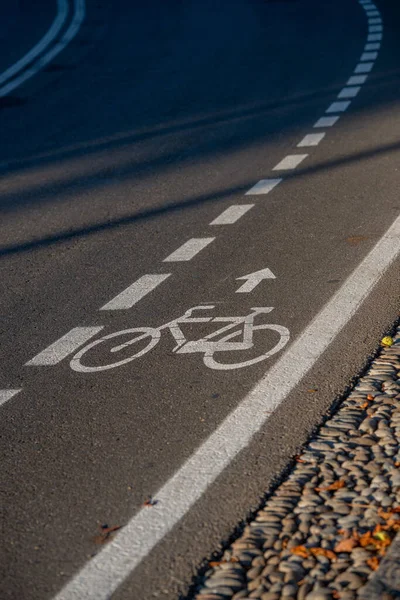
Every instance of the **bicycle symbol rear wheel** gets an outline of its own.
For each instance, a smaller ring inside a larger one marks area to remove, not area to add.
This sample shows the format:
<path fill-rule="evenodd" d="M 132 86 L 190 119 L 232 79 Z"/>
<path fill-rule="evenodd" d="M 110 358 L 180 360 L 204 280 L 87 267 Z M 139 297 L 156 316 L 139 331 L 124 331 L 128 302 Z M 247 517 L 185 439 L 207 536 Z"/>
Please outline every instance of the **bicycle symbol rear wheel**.
<path fill-rule="evenodd" d="M 272 324 L 265 324 L 261 325 L 257 325 L 252 327 L 253 330 L 265 329 L 277 332 L 280 336 L 278 342 L 268 351 L 254 358 L 237 363 L 223 363 L 214 359 L 214 355 L 219 351 L 217 350 L 207 352 L 203 359 L 205 365 L 209 368 L 216 370 L 230 370 L 242 368 L 252 365 L 265 360 L 283 349 L 289 341 L 290 335 L 289 330 L 284 326 Z M 224 343 L 229 340 L 242 334 L 242 329 L 229 334 L 223 338 Z"/>
<path fill-rule="evenodd" d="M 150 327 L 145 327 L 141 328 L 135 328 L 123 330 L 107 335 L 86 345 L 74 356 L 70 362 L 72 370 L 85 373 L 102 371 L 118 367 L 128 363 L 142 356 L 148 352 L 159 342 L 161 335 L 160 330 Z M 87 354 L 96 347 L 110 340 L 119 336 L 131 334 L 140 334 L 128 341 L 117 345 L 110 349 L 110 352 L 118 352 L 123 349 L 132 345 L 135 345 L 141 341 L 149 338 L 147 345 L 136 353 L 126 358 L 113 362 L 96 366 L 92 366 L 83 363 L 83 358 L 88 358 Z"/>

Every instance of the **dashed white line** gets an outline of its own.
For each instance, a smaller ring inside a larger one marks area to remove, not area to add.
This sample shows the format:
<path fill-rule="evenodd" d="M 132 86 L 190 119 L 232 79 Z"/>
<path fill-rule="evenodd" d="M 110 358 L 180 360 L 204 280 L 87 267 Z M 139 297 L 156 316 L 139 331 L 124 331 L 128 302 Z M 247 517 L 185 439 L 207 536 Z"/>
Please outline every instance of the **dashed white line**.
<path fill-rule="evenodd" d="M 364 48 L 365 51 L 379 50 L 381 46 L 381 44 L 379 43 L 367 43 Z"/>
<path fill-rule="evenodd" d="M 367 79 L 368 76 L 366 75 L 355 75 L 351 76 L 347 82 L 348 87 L 349 86 L 356 85 L 361 85 L 365 83 Z"/>
<path fill-rule="evenodd" d="M 378 52 L 365 52 L 361 55 L 360 60 L 361 61 L 372 61 L 376 60 L 378 56 Z"/>
<path fill-rule="evenodd" d="M 206 238 L 192 238 L 186 242 L 175 251 L 166 258 L 165 258 L 163 262 L 175 262 L 188 261 L 190 260 L 213 241 L 215 240 L 215 237 L 208 237 Z"/>
<path fill-rule="evenodd" d="M 284 180 L 281 178 L 274 179 L 267 179 L 261 180 L 250 189 L 245 195 L 263 195 L 267 194 L 279 184 Z"/>
<path fill-rule="evenodd" d="M 380 18 L 372 18 L 368 20 L 369 25 L 375 25 L 382 24 L 382 19 Z"/>
<path fill-rule="evenodd" d="M 125 310 L 132 307 L 164 281 L 172 274 L 148 274 L 144 275 L 102 307 L 100 310 Z"/>
<path fill-rule="evenodd" d="M 253 204 L 244 204 L 240 205 L 233 205 L 228 208 L 224 211 L 216 218 L 209 225 L 225 225 L 232 224 L 236 222 L 245 214 L 252 208 L 256 205 Z"/>
<path fill-rule="evenodd" d="M 327 134 L 323 133 L 317 133 L 315 134 L 307 134 L 297 145 L 297 147 L 304 147 L 317 146 L 325 136 Z"/>
<path fill-rule="evenodd" d="M 315 128 L 320 128 L 331 127 L 338 121 L 340 117 L 338 116 L 332 116 L 328 117 L 323 117 L 319 118 L 313 126 Z"/>
<path fill-rule="evenodd" d="M 338 102 L 334 102 L 330 105 L 326 111 L 326 113 L 345 112 L 350 105 L 350 101 L 342 101 Z"/>
<path fill-rule="evenodd" d="M 368 35 L 367 40 L 369 42 L 373 42 L 382 41 L 383 37 L 383 35 L 378 33 L 376 34 L 372 34 Z"/>
<path fill-rule="evenodd" d="M 374 26 L 369 26 L 368 30 L 370 34 L 375 34 L 379 33 L 383 31 L 383 26 L 381 25 L 372 25 Z"/>
<path fill-rule="evenodd" d="M 76 350 L 86 342 L 93 337 L 105 327 L 103 326 L 96 326 L 92 327 L 75 327 L 55 342 L 41 352 L 32 359 L 26 363 L 26 366 L 46 366 L 55 365 L 59 363 L 71 353 Z"/>
<path fill-rule="evenodd" d="M 22 390 L 22 388 L 18 389 L 0 389 L 0 406 L 5 403 Z"/>
<path fill-rule="evenodd" d="M 366 11 L 366 13 L 369 18 L 373 18 L 378 17 L 380 18 L 380 12 L 375 10 L 370 10 L 372 11 Z"/>
<path fill-rule="evenodd" d="M 296 168 L 309 154 L 296 154 L 294 155 L 288 155 L 281 160 L 272 170 L 288 170 Z"/>
<path fill-rule="evenodd" d="M 367 73 L 371 72 L 372 69 L 374 64 L 373 62 L 367 62 L 363 63 L 359 63 L 356 67 L 354 71 L 354 73 Z"/>
<path fill-rule="evenodd" d="M 346 87 L 342 89 L 338 95 L 338 98 L 352 98 L 356 97 L 359 92 L 361 88 L 360 86 L 349 86 L 351 87 Z"/>

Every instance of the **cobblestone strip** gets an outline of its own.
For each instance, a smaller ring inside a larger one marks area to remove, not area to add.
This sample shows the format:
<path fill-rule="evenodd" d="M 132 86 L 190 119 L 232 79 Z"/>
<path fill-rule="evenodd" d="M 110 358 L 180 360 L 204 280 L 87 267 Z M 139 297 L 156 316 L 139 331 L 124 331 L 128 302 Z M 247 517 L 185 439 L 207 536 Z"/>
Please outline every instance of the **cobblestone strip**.
<path fill-rule="evenodd" d="M 367 583 L 373 575 L 400 527 L 400 328 L 398 327 L 392 347 L 383 347 L 371 367 L 333 417 L 328 420 L 297 459 L 297 464 L 289 476 L 277 489 L 242 534 L 224 553 L 221 561 L 211 563 L 195 595 L 196 600 L 240 600 L 247 598 L 266 600 L 324 600 L 333 599 L 350 600 L 361 599 L 368 589 Z"/>

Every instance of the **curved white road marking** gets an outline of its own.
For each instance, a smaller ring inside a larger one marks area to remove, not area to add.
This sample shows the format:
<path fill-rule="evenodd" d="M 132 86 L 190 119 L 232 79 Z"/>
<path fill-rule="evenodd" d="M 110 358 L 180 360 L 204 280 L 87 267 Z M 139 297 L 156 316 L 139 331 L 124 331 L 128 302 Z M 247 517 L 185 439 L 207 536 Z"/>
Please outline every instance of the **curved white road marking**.
<path fill-rule="evenodd" d="M 57 0 L 57 14 L 50 28 L 40 41 L 24 56 L 10 67 L 0 74 L 0 86 L 8 80 L 15 76 L 19 72 L 25 68 L 28 64 L 32 62 L 52 43 L 59 33 L 66 20 L 68 13 L 68 0 Z"/>
<path fill-rule="evenodd" d="M 85 0 L 75 0 L 74 5 L 74 12 L 72 20 L 66 31 L 61 38 L 50 50 L 35 61 L 32 66 L 8 83 L 0 87 L 0 97 L 3 97 L 13 90 L 18 87 L 32 77 L 45 66 L 69 44 L 78 32 L 85 17 Z"/>

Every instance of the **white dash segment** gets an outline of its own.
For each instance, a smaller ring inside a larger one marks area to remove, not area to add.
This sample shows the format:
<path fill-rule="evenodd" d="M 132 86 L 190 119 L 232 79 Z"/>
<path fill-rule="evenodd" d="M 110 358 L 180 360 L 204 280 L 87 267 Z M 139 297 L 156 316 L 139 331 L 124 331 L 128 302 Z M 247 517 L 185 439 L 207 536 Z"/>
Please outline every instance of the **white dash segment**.
<path fill-rule="evenodd" d="M 367 73 L 371 72 L 372 69 L 374 64 L 373 62 L 367 62 L 363 63 L 359 63 L 356 67 L 354 71 L 354 73 Z"/>
<path fill-rule="evenodd" d="M 379 43 L 367 43 L 364 48 L 365 51 L 379 50 L 381 46 L 381 44 Z"/>
<path fill-rule="evenodd" d="M 213 237 L 209 237 L 207 238 L 192 238 L 186 242 L 175 251 L 166 258 L 165 258 L 163 262 L 176 262 L 189 261 L 195 256 L 203 249 L 216 239 Z"/>
<path fill-rule="evenodd" d="M 343 99 L 348 98 L 352 98 L 356 97 L 359 92 L 361 88 L 360 86 L 350 86 L 342 89 L 338 95 L 338 98 Z"/>
<path fill-rule="evenodd" d="M 376 60 L 378 56 L 378 52 L 365 52 L 361 55 L 360 60 L 361 61 L 371 61 Z"/>
<path fill-rule="evenodd" d="M 70 330 L 70 331 L 26 363 L 26 366 L 48 366 L 57 364 L 88 341 L 104 328 L 104 326 L 96 326 L 94 327 L 77 327 Z"/>
<path fill-rule="evenodd" d="M 297 147 L 304 147 L 317 146 L 322 140 L 325 136 L 327 134 L 323 133 L 318 133 L 314 134 L 307 134 L 297 145 Z"/>
<path fill-rule="evenodd" d="M 361 85 L 365 83 L 367 79 L 368 76 L 366 75 L 357 75 L 355 76 L 351 76 L 347 82 L 347 85 L 351 86 L 354 85 Z"/>
<path fill-rule="evenodd" d="M 380 18 L 372 18 L 368 19 L 368 24 L 371 25 L 375 25 L 382 24 L 382 19 Z"/>
<path fill-rule="evenodd" d="M 288 155 L 281 160 L 272 170 L 288 170 L 296 168 L 309 154 L 296 154 L 294 155 Z"/>
<path fill-rule="evenodd" d="M 367 40 L 369 42 L 378 42 L 382 41 L 383 37 L 382 33 L 375 33 L 377 34 L 372 34 L 368 35 Z"/>
<path fill-rule="evenodd" d="M 342 112 L 346 111 L 350 104 L 350 101 L 341 101 L 337 102 L 334 102 L 330 105 L 326 111 L 326 113 L 331 113 Z"/>
<path fill-rule="evenodd" d="M 372 10 L 370 11 L 366 11 L 366 15 L 370 18 L 380 18 L 380 12 L 376 10 Z"/>
<path fill-rule="evenodd" d="M 253 204 L 245 204 L 241 205 L 233 205 L 228 208 L 224 211 L 216 218 L 209 225 L 227 225 L 232 224 L 236 222 L 245 214 L 252 208 L 256 205 Z"/>
<path fill-rule="evenodd" d="M 53 600 L 108 600 L 113 597 L 116 590 L 149 554 L 152 550 L 177 525 L 217 478 L 249 443 L 274 412 L 302 380 L 354 315 L 379 281 L 387 269 L 400 254 L 400 221 L 399 217 L 328 302 L 279 357 L 272 367 L 265 367 L 265 373 L 238 405 L 164 484 L 153 496 L 159 501 L 152 509 L 143 507 L 132 517 L 108 544 L 103 546 L 61 590 Z"/>
<path fill-rule="evenodd" d="M 261 180 L 244 195 L 263 195 L 267 194 L 279 184 L 284 180 L 281 178 L 274 179 L 265 179 Z"/>
<path fill-rule="evenodd" d="M 368 31 L 370 34 L 374 34 L 381 33 L 383 30 L 383 26 L 381 25 L 371 25 L 370 27 L 369 25 Z"/>
<path fill-rule="evenodd" d="M 102 307 L 100 310 L 125 310 L 132 307 L 164 281 L 172 274 L 148 274 L 144 275 Z"/>
<path fill-rule="evenodd" d="M 319 118 L 313 126 L 315 128 L 332 127 L 338 121 L 340 117 L 338 116 L 331 116 L 329 117 L 323 117 Z"/>
<path fill-rule="evenodd" d="M 13 397 L 19 393 L 22 389 L 22 388 L 18 389 L 0 389 L 0 406 L 4 404 Z"/>

